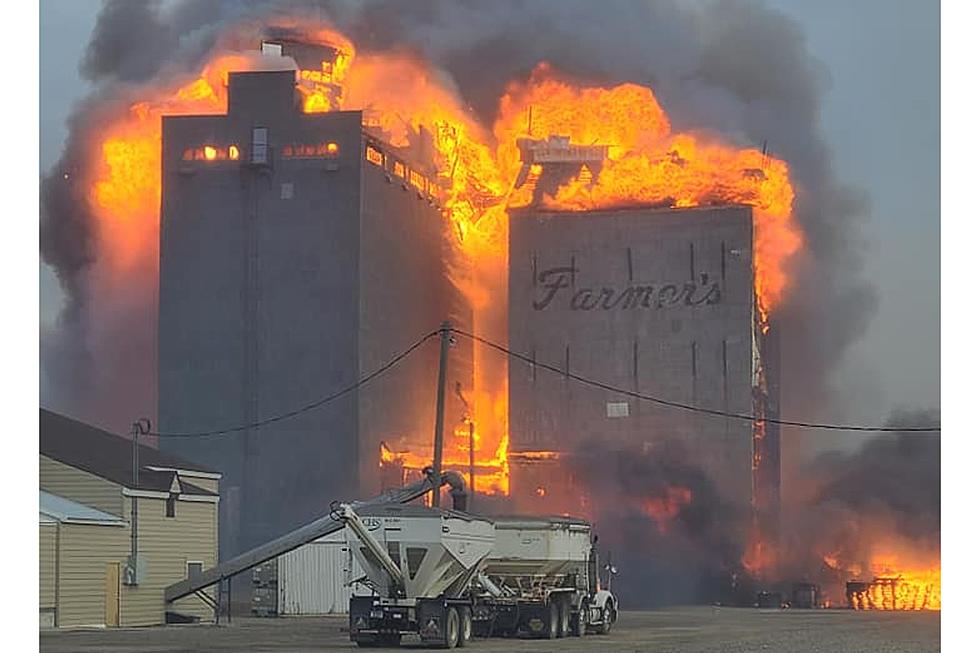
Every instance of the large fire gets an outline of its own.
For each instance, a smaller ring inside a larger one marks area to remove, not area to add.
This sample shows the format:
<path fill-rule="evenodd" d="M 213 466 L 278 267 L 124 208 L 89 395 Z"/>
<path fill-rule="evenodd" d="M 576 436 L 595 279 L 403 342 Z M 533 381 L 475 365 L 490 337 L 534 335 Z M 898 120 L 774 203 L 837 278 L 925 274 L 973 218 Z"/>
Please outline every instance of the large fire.
<path fill-rule="evenodd" d="M 506 264 L 506 210 L 532 202 L 531 186 L 514 187 L 522 165 L 517 140 L 562 136 L 579 145 L 603 145 L 608 155 L 597 175 L 584 168 L 541 201 L 548 208 L 570 211 L 647 204 L 678 207 L 738 203 L 754 206 L 757 300 L 763 317 L 778 304 L 788 285 L 787 262 L 802 244 L 793 214 L 794 192 L 787 163 L 752 147 L 733 147 L 710 135 L 672 131 L 670 120 L 650 88 L 626 83 L 611 88 L 589 87 L 562 79 L 544 63 L 526 81 L 513 83 L 503 95 L 492 134 L 475 121 L 456 94 L 424 63 L 400 54 L 374 54 L 358 57 L 351 40 L 328 29 L 306 29 L 308 42 L 327 46 L 332 55 L 313 70 L 296 70 L 299 103 L 305 113 L 357 109 L 364 111 L 365 128 L 382 134 L 394 146 L 406 146 L 423 132 L 431 136 L 433 163 L 445 196 L 444 207 L 469 266 L 454 279 L 473 304 L 475 331 L 486 333 L 492 286 L 488 279 L 498 279 Z M 270 57 L 256 53 L 220 52 L 195 77 L 145 89 L 128 108 L 103 128 L 89 179 L 84 179 L 112 273 L 125 276 L 135 262 L 156 250 L 159 221 L 161 125 L 162 115 L 217 114 L 226 111 L 228 72 L 268 68 Z M 506 371 L 489 353 L 477 347 L 472 412 L 477 490 L 507 494 L 509 490 Z M 445 450 L 445 465 L 467 471 L 471 445 L 468 423 L 453 429 Z M 388 451 L 410 469 L 429 465 L 430 450 Z M 221 144 L 226 152 L 238 152 L 238 144 Z"/>
<path fill-rule="evenodd" d="M 886 553 L 876 553 L 864 564 L 857 563 L 847 564 L 842 562 L 839 556 L 832 554 L 824 555 L 823 560 L 827 567 L 840 573 L 850 580 L 847 584 L 846 599 L 848 607 L 859 610 L 941 610 L 941 567 L 939 563 L 911 564 L 905 561 L 908 557 L 890 551 Z"/>

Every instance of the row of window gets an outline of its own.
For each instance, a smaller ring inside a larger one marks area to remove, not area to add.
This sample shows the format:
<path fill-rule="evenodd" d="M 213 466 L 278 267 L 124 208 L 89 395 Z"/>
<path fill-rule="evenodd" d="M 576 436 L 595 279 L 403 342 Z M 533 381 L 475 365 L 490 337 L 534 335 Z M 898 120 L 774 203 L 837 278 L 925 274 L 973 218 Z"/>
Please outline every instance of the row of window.
<path fill-rule="evenodd" d="M 198 148 L 188 148 L 184 150 L 182 157 L 183 161 L 237 161 L 240 157 L 240 152 L 237 145 L 229 145 L 225 147 L 210 145 L 206 145 Z"/>
<path fill-rule="evenodd" d="M 323 158 L 321 157 L 333 158 L 339 155 L 339 145 L 335 142 L 325 142 L 316 144 L 291 144 L 283 146 L 281 150 L 281 154 L 283 158 Z"/>
<path fill-rule="evenodd" d="M 408 167 L 402 162 L 386 154 L 383 150 L 369 143 L 365 147 L 365 159 L 369 162 L 384 169 L 395 177 L 408 182 L 424 195 L 433 196 L 437 194 L 437 186 L 418 171 Z"/>

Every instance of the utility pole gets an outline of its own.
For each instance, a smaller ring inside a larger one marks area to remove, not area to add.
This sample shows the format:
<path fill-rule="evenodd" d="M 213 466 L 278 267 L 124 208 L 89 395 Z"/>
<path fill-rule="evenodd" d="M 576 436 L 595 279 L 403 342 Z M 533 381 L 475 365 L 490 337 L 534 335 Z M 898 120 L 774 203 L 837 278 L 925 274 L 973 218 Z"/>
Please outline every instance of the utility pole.
<path fill-rule="evenodd" d="M 438 508 L 440 505 L 440 485 L 443 445 L 446 373 L 448 358 L 448 350 L 451 338 L 451 323 L 447 320 L 440 326 L 440 352 L 437 393 L 434 441 L 433 473 L 435 478 L 432 502 L 432 506 Z"/>
<path fill-rule="evenodd" d="M 139 458 L 138 439 L 139 435 L 145 435 L 149 433 L 151 426 L 150 420 L 142 418 L 133 423 L 131 428 L 132 444 L 132 488 L 135 492 L 139 487 Z M 135 568 L 138 552 L 138 537 L 137 532 L 138 510 L 138 500 L 135 494 L 131 497 L 131 563 Z"/>

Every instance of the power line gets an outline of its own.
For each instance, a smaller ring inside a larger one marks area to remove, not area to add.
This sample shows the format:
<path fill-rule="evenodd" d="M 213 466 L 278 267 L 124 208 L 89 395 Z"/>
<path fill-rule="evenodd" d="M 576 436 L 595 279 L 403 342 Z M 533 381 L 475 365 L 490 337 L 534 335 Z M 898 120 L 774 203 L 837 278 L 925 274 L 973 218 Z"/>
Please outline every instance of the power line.
<path fill-rule="evenodd" d="M 296 409 L 251 423 L 223 429 L 197 432 L 169 433 L 151 432 L 148 434 L 163 438 L 195 438 L 222 435 L 260 427 L 287 419 L 312 410 L 329 403 L 351 392 L 388 371 L 420 347 L 431 338 L 439 334 L 441 330 L 436 330 L 428 333 L 416 341 L 412 345 L 395 356 L 382 366 L 351 384 L 331 394 Z"/>
<path fill-rule="evenodd" d="M 476 335 L 452 327 L 453 332 L 462 335 L 511 357 L 572 379 L 584 384 L 612 392 L 674 408 L 692 412 L 753 422 L 761 421 L 767 423 L 811 429 L 868 432 L 906 432 L 941 433 L 941 427 L 895 427 L 830 424 L 760 417 L 747 414 L 717 410 L 665 399 L 622 388 L 606 383 L 578 375 L 566 370 L 538 361 L 527 356 L 513 351 L 502 345 Z"/>

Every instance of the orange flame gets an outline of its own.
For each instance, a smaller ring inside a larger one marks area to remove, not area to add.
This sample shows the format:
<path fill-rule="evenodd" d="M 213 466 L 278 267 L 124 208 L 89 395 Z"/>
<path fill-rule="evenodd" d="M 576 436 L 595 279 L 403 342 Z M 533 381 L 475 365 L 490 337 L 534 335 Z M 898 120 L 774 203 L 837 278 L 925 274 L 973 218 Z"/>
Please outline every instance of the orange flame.
<path fill-rule="evenodd" d="M 692 493 L 689 488 L 678 486 L 668 486 L 663 496 L 643 498 L 642 507 L 644 511 L 655 523 L 659 532 L 663 534 L 667 532 L 671 523 L 685 506 L 690 505 L 692 498 Z"/>
<path fill-rule="evenodd" d="M 541 64 L 525 84 L 512 84 L 503 98 L 494 133 L 498 143 L 497 160 L 504 178 L 514 179 L 521 165 L 516 140 L 525 135 L 541 140 L 551 135 L 569 136 L 573 143 L 609 145 L 608 157 L 597 179 L 585 174 L 571 179 L 543 202 L 548 209 L 585 210 L 648 204 L 663 204 L 676 207 L 739 203 L 754 206 L 756 291 L 764 317 L 777 305 L 788 285 L 787 265 L 790 257 L 802 246 L 802 238 L 791 211 L 795 195 L 787 163 L 751 148 L 732 148 L 706 136 L 673 132 L 668 117 L 649 88 L 627 83 L 609 89 L 577 86 L 559 80 L 547 64 Z M 514 205 L 525 205 L 531 200 L 529 187 L 524 187 L 511 198 Z"/>
<path fill-rule="evenodd" d="M 345 36 L 325 27 L 293 23 L 313 43 L 327 44 L 335 54 L 316 70 L 297 70 L 297 91 L 303 112 L 362 109 L 366 129 L 378 132 L 395 147 L 410 146 L 429 157 L 463 264 L 452 270 L 452 278 L 474 307 L 474 331 L 486 333 L 496 304 L 490 300 L 506 278 L 507 208 L 528 205 L 532 187 L 512 188 L 521 164 L 516 138 L 565 135 L 575 144 L 608 146 L 608 156 L 597 176 L 583 173 L 561 185 L 553 197 L 543 198 L 545 208 L 575 210 L 649 204 L 683 207 L 742 202 L 754 206 L 756 290 L 763 316 L 777 305 L 787 286 L 787 260 L 803 243 L 792 213 L 794 194 L 787 163 L 751 148 L 732 148 L 709 136 L 673 132 L 669 118 L 649 88 L 627 83 L 611 88 L 586 87 L 562 81 L 543 63 L 526 83 L 511 85 L 501 100 L 492 136 L 476 121 L 439 74 L 420 61 L 404 55 L 380 54 L 356 57 L 356 48 Z M 159 221 L 161 115 L 218 114 L 226 111 L 228 72 L 256 67 L 255 54 L 232 53 L 215 56 L 194 80 L 151 90 L 124 115 L 105 127 L 86 183 L 111 271 L 122 278 L 149 251 L 156 252 Z M 479 348 L 475 351 L 472 419 L 478 427 L 473 440 L 480 491 L 509 493 L 506 369 Z M 469 427 L 455 430 L 446 449 L 446 466 L 469 467 Z M 412 468 L 429 464 L 427 448 L 414 447 L 393 455 Z M 239 147 L 226 144 L 212 147 L 215 159 L 237 160 Z M 398 445 L 425 441 L 425 437 L 408 434 Z"/>

